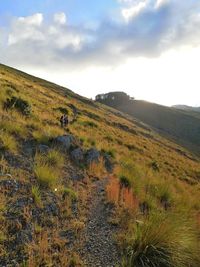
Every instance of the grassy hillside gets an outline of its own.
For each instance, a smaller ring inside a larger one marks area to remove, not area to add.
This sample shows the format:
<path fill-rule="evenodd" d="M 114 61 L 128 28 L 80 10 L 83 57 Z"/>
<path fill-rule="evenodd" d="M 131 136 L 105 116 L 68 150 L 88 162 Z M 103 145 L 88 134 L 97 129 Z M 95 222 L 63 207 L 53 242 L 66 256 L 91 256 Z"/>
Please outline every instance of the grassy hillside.
<path fill-rule="evenodd" d="M 199 112 L 183 110 L 167 107 L 144 101 L 136 100 L 131 100 L 126 103 L 118 104 L 110 102 L 108 103 L 116 108 L 140 120 L 150 126 L 154 128 L 158 133 L 163 134 L 168 138 L 174 140 L 192 151 L 200 155 L 200 140 L 199 136 L 200 132 L 200 117 Z"/>
<path fill-rule="evenodd" d="M 198 158 L 180 146 L 160 136 L 143 123 L 111 108 L 105 106 L 82 97 L 67 89 L 34 77 L 0 64 L 0 216 L 1 222 L 0 231 L 0 266 L 94 266 L 125 266 L 200 266 L 198 257 L 200 226 L 200 206 L 199 199 L 200 163 Z M 63 112 L 68 112 L 70 119 L 74 118 L 74 106 L 77 111 L 77 116 L 67 130 L 60 127 L 59 119 Z M 73 137 L 73 143 L 67 151 L 55 142 L 56 138 L 64 135 Z M 82 158 L 87 156 L 91 147 L 98 155 L 98 159 L 89 163 Z M 157 110 L 149 119 L 155 124 L 157 119 L 162 120 Z M 73 157 L 75 149 L 81 155 L 77 160 Z M 197 145 L 200 141 L 189 131 Z M 166 112 L 165 122 L 172 115 Z M 145 121 L 148 111 L 141 120 Z M 106 164 L 113 168 L 106 168 Z"/>

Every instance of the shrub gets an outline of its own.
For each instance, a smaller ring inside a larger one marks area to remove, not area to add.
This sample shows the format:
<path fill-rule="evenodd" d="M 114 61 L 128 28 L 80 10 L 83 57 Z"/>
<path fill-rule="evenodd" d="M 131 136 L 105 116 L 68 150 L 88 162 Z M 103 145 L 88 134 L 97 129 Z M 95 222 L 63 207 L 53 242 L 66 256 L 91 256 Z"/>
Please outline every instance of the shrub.
<path fill-rule="evenodd" d="M 23 100 L 23 99 L 19 97 L 20 98 L 13 96 L 10 98 L 8 98 L 4 104 L 4 108 L 7 109 L 15 108 L 16 109 L 24 115 L 30 115 L 31 113 L 31 107 L 29 103 L 27 102 L 29 101 Z"/>
<path fill-rule="evenodd" d="M 128 234 L 127 243 L 126 256 L 124 260 L 124 266 L 129 267 L 142 267 L 140 266 L 149 267 L 178 267 L 199 266 L 199 261 L 197 251 L 197 240 L 196 238 L 197 234 L 192 226 L 192 223 L 175 215 L 161 213 L 157 214 L 153 214 L 146 218 L 144 222 L 137 223 Z"/>
<path fill-rule="evenodd" d="M 46 187 L 52 187 L 57 182 L 58 178 L 58 174 L 55 169 L 53 169 L 46 164 L 36 164 L 34 168 L 34 172 L 38 181 L 39 182 L 41 186 Z"/>

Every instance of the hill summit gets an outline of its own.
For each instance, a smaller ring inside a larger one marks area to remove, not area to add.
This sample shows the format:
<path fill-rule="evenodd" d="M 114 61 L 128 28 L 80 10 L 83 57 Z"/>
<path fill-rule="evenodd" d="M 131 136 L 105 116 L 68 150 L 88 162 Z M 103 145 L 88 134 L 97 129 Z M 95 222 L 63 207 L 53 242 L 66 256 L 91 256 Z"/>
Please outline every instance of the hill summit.
<path fill-rule="evenodd" d="M 200 140 L 199 136 L 200 132 L 200 116 L 188 111 L 198 111 L 198 108 L 194 109 L 187 108 L 173 107 L 172 108 L 152 103 L 146 101 L 136 100 L 132 97 L 123 92 L 112 92 L 96 96 L 96 101 L 109 106 L 113 107 L 138 119 L 151 127 L 160 134 L 170 139 L 170 140 L 174 140 L 181 145 L 185 146 L 188 149 L 198 154 L 200 153 Z"/>

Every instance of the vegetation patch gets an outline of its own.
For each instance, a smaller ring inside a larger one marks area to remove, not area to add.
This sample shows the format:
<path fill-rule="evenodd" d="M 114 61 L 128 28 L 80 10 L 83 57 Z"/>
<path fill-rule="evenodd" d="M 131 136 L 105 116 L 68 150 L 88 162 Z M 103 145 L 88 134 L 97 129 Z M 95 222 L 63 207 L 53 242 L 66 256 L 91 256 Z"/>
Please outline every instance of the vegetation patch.
<path fill-rule="evenodd" d="M 143 221 L 136 222 L 136 224 L 132 225 L 130 231 L 127 235 L 127 248 L 123 266 L 130 267 L 152 266 L 159 267 L 183 266 L 188 267 L 192 262 L 192 266 L 199 266 L 199 259 L 197 247 L 197 237 L 194 228 L 192 228 L 192 223 L 176 215 L 166 214 L 161 213 L 159 214 L 155 213 L 150 215 Z"/>
<path fill-rule="evenodd" d="M 4 104 L 4 107 L 6 110 L 14 108 L 16 109 L 24 115 L 28 116 L 29 115 L 31 114 L 31 105 L 28 103 L 29 102 L 19 97 L 12 96 L 11 98 L 8 98 Z"/>
<path fill-rule="evenodd" d="M 0 133 L 0 149 L 4 151 L 8 151 L 13 153 L 17 152 L 17 143 L 15 139 L 12 135 L 5 131 L 1 130 Z"/>
<path fill-rule="evenodd" d="M 37 164 L 36 166 L 35 164 L 34 171 L 35 175 L 39 183 L 42 187 L 48 188 L 52 188 L 58 181 L 59 176 L 58 172 L 54 169 L 50 167 L 46 164 Z"/>

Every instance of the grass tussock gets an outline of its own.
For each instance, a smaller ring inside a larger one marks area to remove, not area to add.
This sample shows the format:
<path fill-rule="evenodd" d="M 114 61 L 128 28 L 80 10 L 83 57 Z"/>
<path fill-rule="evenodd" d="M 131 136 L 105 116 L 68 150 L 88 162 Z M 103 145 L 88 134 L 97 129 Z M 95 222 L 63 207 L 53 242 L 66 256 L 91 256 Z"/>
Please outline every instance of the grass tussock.
<path fill-rule="evenodd" d="M 46 164 L 36 164 L 34 168 L 34 172 L 37 179 L 37 180 L 41 186 L 47 188 L 51 188 L 56 185 L 57 181 L 58 183 L 59 174 L 56 170 L 50 167 Z"/>
<path fill-rule="evenodd" d="M 40 188 L 37 186 L 32 186 L 31 192 L 32 194 L 33 199 L 36 205 L 40 207 L 41 205 L 42 207 L 41 193 Z"/>
<path fill-rule="evenodd" d="M 64 158 L 63 154 L 59 151 L 55 149 L 51 149 L 47 154 L 45 159 L 47 164 L 50 166 L 60 168 L 62 168 L 64 164 Z"/>
<path fill-rule="evenodd" d="M 17 143 L 15 139 L 12 135 L 5 131 L 0 131 L 0 149 L 14 153 L 18 152 L 17 151 Z"/>
<path fill-rule="evenodd" d="M 73 189 L 69 188 L 64 188 L 63 191 L 63 198 L 65 198 L 69 197 L 72 201 L 76 201 L 78 199 L 78 195 L 77 194 Z"/>
<path fill-rule="evenodd" d="M 126 255 L 123 266 L 130 267 L 142 267 L 140 266 L 148 267 L 152 266 L 159 267 L 186 267 L 190 266 L 197 267 L 200 263 L 197 248 L 197 233 L 193 225 L 192 221 L 179 216 L 177 214 L 155 213 L 147 217 L 144 221 L 140 221 L 130 227 L 131 229 L 127 236 L 127 242 Z"/>

